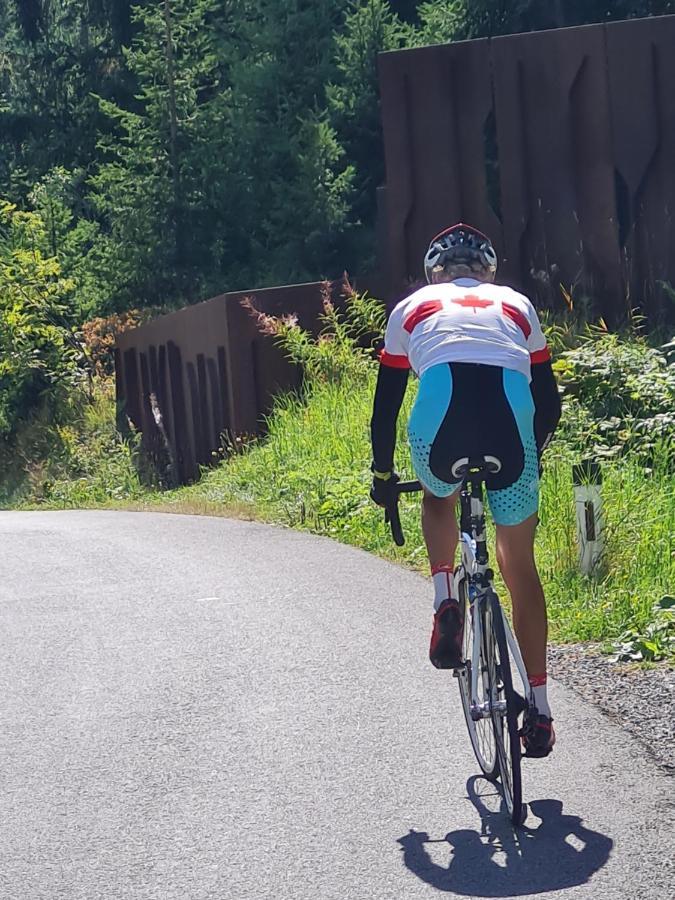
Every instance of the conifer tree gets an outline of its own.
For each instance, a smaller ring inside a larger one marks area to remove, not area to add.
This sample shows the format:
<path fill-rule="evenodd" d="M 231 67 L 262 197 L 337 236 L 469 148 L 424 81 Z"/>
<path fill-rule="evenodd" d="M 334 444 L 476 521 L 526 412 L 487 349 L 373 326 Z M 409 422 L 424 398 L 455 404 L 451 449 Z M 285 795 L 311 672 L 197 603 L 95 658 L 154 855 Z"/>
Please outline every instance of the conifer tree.
<path fill-rule="evenodd" d="M 380 52 L 398 49 L 414 43 L 414 30 L 397 17 L 386 0 L 358 0 L 351 4 L 342 29 L 336 36 L 334 52 L 337 72 L 335 78 L 326 88 L 331 121 L 356 173 L 352 216 L 362 227 L 357 233 L 358 240 L 372 251 L 376 209 L 376 188 L 384 183 L 384 158 L 380 113 L 377 56 Z M 368 265 L 367 253 L 356 254 L 357 263 Z"/>
<path fill-rule="evenodd" d="M 218 93 L 219 65 L 214 43 L 214 32 L 207 24 L 215 9 L 216 0 L 156 0 L 133 12 L 138 32 L 124 59 L 138 86 L 135 104 L 124 107 L 100 98 L 101 110 L 116 123 L 117 132 L 100 144 L 108 159 L 94 178 L 96 205 L 109 227 L 115 256 L 111 263 L 126 273 L 129 293 L 139 292 L 145 302 L 189 297 L 199 290 L 203 271 L 209 270 L 210 235 L 217 224 L 208 190 L 208 180 L 218 180 L 227 156 L 227 132 L 216 130 L 223 97 Z"/>
<path fill-rule="evenodd" d="M 128 32 L 129 0 L 101 0 L 46 2 L 39 0 L 0 0 L 0 182 L 3 192 L 19 200 L 25 199 L 33 184 L 53 166 L 64 166 L 69 169 L 89 166 L 96 155 L 96 143 L 104 122 L 93 92 L 119 100 L 128 95 L 129 87 L 121 61 L 121 40 Z"/>

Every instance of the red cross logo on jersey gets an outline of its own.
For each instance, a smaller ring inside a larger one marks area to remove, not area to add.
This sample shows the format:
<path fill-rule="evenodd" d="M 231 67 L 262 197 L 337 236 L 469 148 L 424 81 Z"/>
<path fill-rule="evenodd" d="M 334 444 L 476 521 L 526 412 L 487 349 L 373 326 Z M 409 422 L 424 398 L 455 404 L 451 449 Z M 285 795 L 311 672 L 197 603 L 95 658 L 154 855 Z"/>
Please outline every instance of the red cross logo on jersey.
<path fill-rule="evenodd" d="M 463 307 L 468 307 L 473 308 L 475 315 L 479 308 L 482 309 L 494 305 L 492 300 L 485 299 L 481 298 L 476 295 L 469 295 L 458 299 L 453 299 L 452 302 Z"/>

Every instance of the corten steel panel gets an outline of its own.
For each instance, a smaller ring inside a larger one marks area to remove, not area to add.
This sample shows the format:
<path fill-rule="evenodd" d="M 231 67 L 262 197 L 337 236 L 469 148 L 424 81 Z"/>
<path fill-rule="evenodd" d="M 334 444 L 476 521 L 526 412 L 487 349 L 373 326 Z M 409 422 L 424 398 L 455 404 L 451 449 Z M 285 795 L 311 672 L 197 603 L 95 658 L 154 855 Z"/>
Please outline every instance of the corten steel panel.
<path fill-rule="evenodd" d="M 167 350 L 166 345 L 162 345 L 159 349 L 158 356 L 158 400 L 159 406 L 163 413 L 165 430 L 167 434 L 173 433 L 173 413 L 169 399 L 168 367 Z M 151 346 L 151 352 L 155 349 Z"/>
<path fill-rule="evenodd" d="M 212 442 L 204 437 L 202 425 L 202 407 L 205 402 L 208 408 L 214 406 L 209 395 L 211 391 L 206 380 L 200 392 L 198 378 L 196 390 L 190 390 L 186 363 L 196 365 L 198 352 L 217 360 L 219 349 L 227 344 L 228 337 L 225 310 L 226 298 L 222 296 L 159 318 L 153 322 L 120 336 L 118 346 L 122 349 L 128 346 L 149 354 L 151 346 L 158 355 L 157 367 L 150 365 L 148 390 L 154 392 L 163 417 L 165 430 L 174 454 L 180 481 L 190 480 L 198 475 L 198 465 L 211 457 Z M 127 394 L 127 405 L 134 404 L 146 413 L 142 418 L 130 413 L 130 418 L 143 433 L 143 443 L 148 451 L 153 452 L 155 437 L 153 433 L 154 421 L 147 423 L 147 390 L 139 388 L 143 396 L 134 398 Z M 221 419 L 222 402 L 218 397 L 215 407 L 219 414 L 213 426 L 219 428 L 219 434 L 228 428 L 230 423 Z M 158 362 L 165 359 L 164 367 Z"/>
<path fill-rule="evenodd" d="M 413 207 L 408 229 L 409 263 L 410 267 L 405 275 L 414 277 L 417 272 L 430 238 L 447 224 L 449 211 L 461 207 L 461 176 L 457 146 L 456 120 L 457 114 L 452 87 L 453 74 L 441 47 L 435 47 L 426 52 L 408 56 L 408 90 L 409 114 L 412 131 L 411 135 L 413 190 Z M 438 115 L 445 97 L 446 101 L 443 115 Z"/>
<path fill-rule="evenodd" d="M 586 55 L 571 89 L 569 97 L 572 171 L 577 197 L 576 214 L 583 266 L 580 288 L 587 297 L 592 298 L 594 313 L 601 314 L 608 323 L 617 325 L 624 319 L 625 311 L 621 301 L 625 293 L 622 274 L 616 204 L 615 172 L 612 152 L 609 89 L 607 78 L 604 33 L 600 40 L 599 29 L 583 29 Z"/>
<path fill-rule="evenodd" d="M 142 430 L 144 424 L 142 414 L 141 389 L 139 381 L 137 356 L 135 348 L 124 349 L 123 345 L 118 343 L 118 359 L 122 359 L 123 369 L 116 369 L 117 391 L 118 399 L 123 399 L 127 414 L 130 420 L 138 429 Z"/>
<path fill-rule="evenodd" d="M 152 460 L 157 460 L 160 447 L 160 436 L 152 410 L 150 396 L 155 389 L 151 382 L 148 355 L 145 351 L 139 353 L 141 381 L 141 398 L 143 429 L 143 443 Z"/>
<path fill-rule="evenodd" d="M 386 251 L 381 255 L 386 259 L 390 281 L 390 289 L 398 290 L 414 267 L 409 252 L 408 228 L 413 206 L 413 167 L 408 75 L 409 61 L 421 55 L 413 51 L 402 51 L 398 53 L 381 54 L 378 58 L 382 123 L 385 148 L 385 159 L 387 190 L 387 200 L 386 204 L 388 244 Z"/>
<path fill-rule="evenodd" d="M 444 61 L 444 68 L 448 74 L 454 112 L 455 157 L 457 166 L 457 178 L 460 202 L 456 209 L 444 208 L 444 226 L 459 220 L 470 222 L 491 236 L 498 252 L 502 250 L 501 221 L 492 206 L 488 190 L 487 159 L 486 151 L 489 119 L 494 115 L 494 106 L 488 38 L 440 47 Z"/>
<path fill-rule="evenodd" d="M 295 387 L 298 383 L 298 373 L 272 341 L 261 333 L 252 316 L 240 303 L 244 298 L 251 297 L 259 311 L 276 316 L 291 313 L 297 315 L 300 326 L 315 330 L 318 317 L 322 310 L 321 285 L 313 283 L 304 285 L 288 286 L 229 294 L 226 309 L 229 333 L 236 336 L 227 347 L 232 415 L 232 430 L 237 434 L 254 434 L 260 430 L 263 416 L 269 411 L 273 397 L 281 388 Z M 264 368 L 255 369 L 256 344 L 265 344 L 264 355 L 269 359 Z"/>
<path fill-rule="evenodd" d="M 222 395 L 227 386 L 224 379 L 221 385 L 218 375 L 218 367 L 216 361 L 212 358 L 207 358 L 206 363 L 212 401 L 212 405 L 209 411 L 215 444 L 214 445 L 216 454 L 221 451 L 221 434 L 220 421 L 227 421 L 227 416 L 222 414 L 223 406 L 223 400 Z"/>
<path fill-rule="evenodd" d="M 538 33 L 536 43 L 530 40 L 530 35 L 511 36 L 493 42 L 498 144 L 507 150 L 500 158 L 502 163 L 501 180 L 507 191 L 512 190 L 510 166 L 514 165 L 525 176 L 518 184 L 520 195 L 511 206 L 512 196 L 505 196 L 502 203 L 505 231 L 510 235 L 508 260 L 518 260 L 519 275 L 530 294 L 536 295 L 540 303 L 555 305 L 560 280 L 569 283 L 575 280 L 582 269 L 581 250 L 575 214 L 577 201 L 572 173 L 569 94 L 586 56 L 576 41 L 571 43 L 558 31 Z M 524 174 L 513 152 L 508 152 L 514 131 L 522 131 L 517 140 L 526 165 Z M 504 94 L 513 91 L 509 99 L 509 114 L 505 115 Z M 512 209 L 517 210 L 517 222 L 511 222 Z"/>
<path fill-rule="evenodd" d="M 123 368 L 122 355 L 117 345 L 113 350 L 114 356 L 114 364 L 117 375 L 115 382 L 116 420 L 116 427 L 122 433 L 127 432 L 127 426 L 126 417 L 124 411 L 124 390 L 122 380 L 122 372 Z"/>
<path fill-rule="evenodd" d="M 192 413 L 192 431 L 194 443 L 196 463 L 200 466 L 205 466 L 208 462 L 208 454 L 209 452 L 204 431 L 201 407 L 201 401 L 197 377 L 196 368 L 193 362 L 186 362 L 186 370 L 191 411 Z"/>
<path fill-rule="evenodd" d="M 500 222 L 489 203 L 484 159 L 487 122 L 493 109 L 488 50 L 489 43 L 486 39 L 460 44 L 381 54 L 379 61 L 388 191 L 385 209 L 389 224 L 391 289 L 397 291 L 406 283 L 420 277 L 423 257 L 431 237 L 446 226 L 460 220 L 470 221 L 493 234 L 497 247 L 501 242 Z"/>
<path fill-rule="evenodd" d="M 186 413 L 185 394 L 185 381 L 183 371 L 182 355 L 179 347 L 171 340 L 167 340 L 167 353 L 173 428 L 173 432 L 170 437 L 176 468 L 176 475 L 179 482 L 184 483 L 190 480 L 196 476 L 197 470 L 190 439 L 190 423 Z"/>
<path fill-rule="evenodd" d="M 554 308 L 560 305 L 560 284 L 587 295 L 596 294 L 615 305 L 621 284 L 615 219 L 614 182 L 610 143 L 603 26 L 583 27 L 499 38 L 492 40 L 492 60 L 494 76 L 504 231 L 506 237 L 505 274 L 540 303 Z M 610 312 L 606 301 L 601 311 Z"/>
<path fill-rule="evenodd" d="M 611 323 L 623 320 L 629 283 L 632 302 L 653 313 L 666 308 L 660 281 L 675 281 L 673 213 L 675 206 L 675 91 L 675 16 L 534 33 L 382 54 L 379 61 L 387 178 L 386 203 L 390 292 L 397 292 L 403 280 L 422 277 L 421 259 L 428 236 L 449 221 L 470 220 L 493 236 L 502 260 L 499 278 L 529 293 L 540 305 L 562 307 L 561 284 L 572 292 L 579 304 L 588 302 Z M 484 177 L 493 160 L 489 149 L 493 120 L 496 126 L 500 204 L 495 204 L 493 179 Z"/>
<path fill-rule="evenodd" d="M 654 318 L 664 314 L 671 302 L 662 283 L 675 284 L 675 106 L 675 16 L 615 23 L 607 29 L 607 55 L 611 93 L 612 134 L 614 157 L 616 162 L 621 241 L 626 278 L 630 288 L 630 304 L 641 308 Z"/>
<path fill-rule="evenodd" d="M 143 446 L 152 458 L 160 459 L 167 456 L 164 441 L 155 424 L 150 405 L 150 394 L 155 393 L 170 446 L 170 454 L 179 481 L 186 482 L 198 477 L 200 465 L 207 465 L 222 446 L 221 435 L 259 432 L 276 392 L 299 385 L 299 373 L 269 336 L 262 335 L 253 318 L 241 305 L 243 297 L 252 296 L 258 310 L 271 314 L 296 313 L 301 325 L 316 332 L 322 305 L 321 284 L 310 284 L 225 295 L 165 316 L 120 336 L 116 348 L 116 376 L 119 399 L 125 403 L 126 414 L 143 434 Z M 339 286 L 332 286 L 333 297 L 339 293 Z"/>
<path fill-rule="evenodd" d="M 197 354 L 197 380 L 199 392 L 200 414 L 202 425 L 203 435 L 206 445 L 206 460 L 209 461 L 210 453 L 213 448 L 217 445 L 219 435 L 212 432 L 211 423 L 210 406 L 218 406 L 218 399 L 216 395 L 209 397 L 211 387 L 207 382 L 206 360 L 203 353 Z"/>

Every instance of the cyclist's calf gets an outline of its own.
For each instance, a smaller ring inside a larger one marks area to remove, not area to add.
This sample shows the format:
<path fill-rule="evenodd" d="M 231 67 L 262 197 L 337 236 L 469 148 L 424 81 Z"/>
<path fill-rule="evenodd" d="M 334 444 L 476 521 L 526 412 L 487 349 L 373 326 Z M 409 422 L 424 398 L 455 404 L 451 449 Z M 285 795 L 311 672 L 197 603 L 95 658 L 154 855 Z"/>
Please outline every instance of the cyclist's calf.
<path fill-rule="evenodd" d="M 514 629 L 518 639 L 527 671 L 531 675 L 546 672 L 547 621 L 545 599 L 534 557 L 534 540 L 537 518 L 535 514 L 517 526 L 496 526 L 496 548 L 498 564 L 512 601 Z"/>
<path fill-rule="evenodd" d="M 440 565 L 454 565 L 456 551 L 459 535 L 455 511 L 456 507 L 457 493 L 446 498 L 438 498 L 425 491 L 422 502 L 422 529 L 432 569 Z"/>

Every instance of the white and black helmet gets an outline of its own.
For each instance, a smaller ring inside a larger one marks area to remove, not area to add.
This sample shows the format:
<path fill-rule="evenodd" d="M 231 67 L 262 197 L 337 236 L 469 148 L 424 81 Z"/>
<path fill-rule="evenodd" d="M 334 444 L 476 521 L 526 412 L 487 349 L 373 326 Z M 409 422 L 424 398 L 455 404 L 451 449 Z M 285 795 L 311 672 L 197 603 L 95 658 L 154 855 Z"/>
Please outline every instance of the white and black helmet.
<path fill-rule="evenodd" d="M 433 273 L 449 272 L 457 268 L 466 268 L 468 272 L 484 272 L 493 275 L 497 269 L 497 255 L 489 238 L 477 229 L 461 222 L 442 231 L 432 239 L 424 259 L 424 265 L 427 282 L 431 283 Z"/>

